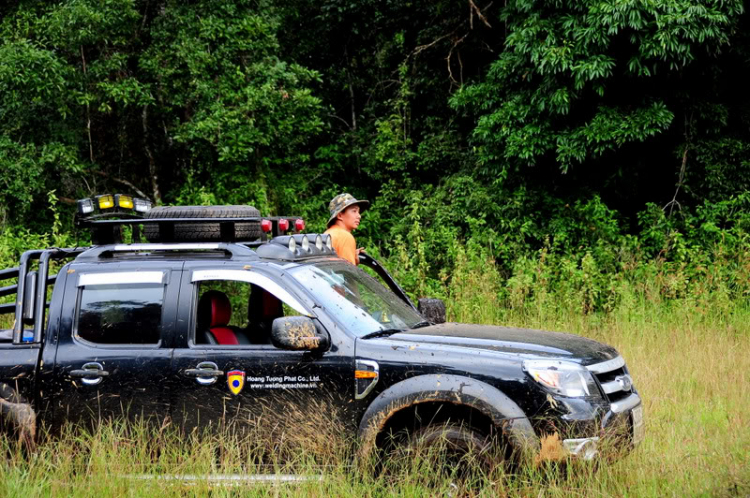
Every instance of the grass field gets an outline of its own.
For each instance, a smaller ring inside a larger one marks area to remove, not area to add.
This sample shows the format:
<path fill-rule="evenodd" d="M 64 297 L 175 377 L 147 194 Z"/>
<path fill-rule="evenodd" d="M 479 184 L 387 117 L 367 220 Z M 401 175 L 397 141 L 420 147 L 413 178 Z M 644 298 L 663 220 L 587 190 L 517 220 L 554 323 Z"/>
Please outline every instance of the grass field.
<path fill-rule="evenodd" d="M 253 457 L 268 451 L 267 441 L 226 437 L 180 437 L 170 426 L 157 430 L 136 426 L 106 425 L 94 434 L 69 428 L 61 438 L 43 439 L 30 455 L 12 441 L 5 441 L 0 472 L 0 496 L 105 496 L 194 495 L 229 496 L 245 495 L 358 496 L 404 495 L 419 496 L 475 494 L 489 496 L 750 496 L 750 312 L 739 310 L 709 313 L 663 307 L 640 312 L 600 315 L 505 313 L 501 319 L 507 324 L 569 331 L 612 344 L 626 359 L 645 404 L 647 438 L 636 451 L 618 462 L 578 467 L 564 473 L 537 469 L 514 476 L 490 475 L 469 489 L 455 489 L 450 478 L 439 477 L 428 459 L 407 459 L 385 476 L 375 476 L 353 464 L 347 445 L 327 432 L 290 437 L 285 447 L 293 456 L 283 464 L 266 459 L 260 466 Z M 256 473 L 319 475 L 323 478 L 300 483 L 211 483 L 201 478 L 217 474 L 245 474 Z M 498 321 L 500 317 L 476 313 L 468 308 L 450 307 L 453 318 L 485 322 Z M 193 482 L 146 479 L 143 475 L 192 475 L 201 477 Z"/>

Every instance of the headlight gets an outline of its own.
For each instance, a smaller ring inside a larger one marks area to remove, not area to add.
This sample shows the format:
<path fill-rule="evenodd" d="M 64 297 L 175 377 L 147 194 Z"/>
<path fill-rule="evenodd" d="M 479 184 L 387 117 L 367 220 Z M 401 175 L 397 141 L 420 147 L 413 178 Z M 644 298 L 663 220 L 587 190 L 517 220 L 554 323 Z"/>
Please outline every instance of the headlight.
<path fill-rule="evenodd" d="M 579 397 L 598 395 L 598 388 L 590 372 L 583 367 L 575 363 L 550 360 L 526 360 L 523 365 L 525 370 L 534 380 L 553 392 L 564 396 Z"/>

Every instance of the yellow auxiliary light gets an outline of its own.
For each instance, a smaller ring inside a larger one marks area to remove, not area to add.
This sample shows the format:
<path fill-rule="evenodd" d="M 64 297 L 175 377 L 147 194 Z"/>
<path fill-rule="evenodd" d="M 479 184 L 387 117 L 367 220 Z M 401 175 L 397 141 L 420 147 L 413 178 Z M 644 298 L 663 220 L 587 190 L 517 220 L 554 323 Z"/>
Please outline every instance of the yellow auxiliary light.
<path fill-rule="evenodd" d="M 118 207 L 131 210 L 134 209 L 134 204 L 133 199 L 131 196 L 120 194 L 115 194 L 115 203 Z"/>
<path fill-rule="evenodd" d="M 110 209 L 115 206 L 114 199 L 112 195 L 101 195 L 96 197 L 98 203 L 99 209 Z"/>

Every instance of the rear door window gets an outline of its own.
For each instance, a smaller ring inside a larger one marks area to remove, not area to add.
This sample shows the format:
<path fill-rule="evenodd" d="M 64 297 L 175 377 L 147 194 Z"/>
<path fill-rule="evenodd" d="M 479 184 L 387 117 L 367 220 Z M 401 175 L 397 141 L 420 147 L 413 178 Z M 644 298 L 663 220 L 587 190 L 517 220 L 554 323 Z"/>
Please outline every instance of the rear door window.
<path fill-rule="evenodd" d="M 165 291 L 164 276 L 163 272 L 137 272 L 135 273 L 93 274 L 82 275 L 79 282 L 79 294 L 75 338 L 89 343 L 111 345 L 156 345 L 160 343 L 162 323 L 162 312 Z"/>

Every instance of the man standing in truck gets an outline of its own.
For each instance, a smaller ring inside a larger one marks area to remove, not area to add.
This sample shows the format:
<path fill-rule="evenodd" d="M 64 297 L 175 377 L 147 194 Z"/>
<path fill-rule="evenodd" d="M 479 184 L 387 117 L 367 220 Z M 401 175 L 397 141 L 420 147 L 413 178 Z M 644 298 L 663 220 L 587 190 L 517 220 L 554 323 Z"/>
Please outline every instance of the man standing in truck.
<path fill-rule="evenodd" d="M 329 204 L 330 217 L 327 224 L 328 228 L 325 233 L 331 236 L 333 247 L 339 257 L 346 260 L 355 265 L 359 265 L 359 254 L 364 250 L 361 248 L 357 248 L 355 239 L 351 232 L 358 227 L 361 217 L 361 213 L 365 211 L 370 205 L 369 201 L 365 200 L 358 200 L 348 193 L 343 193 L 334 197 Z"/>

